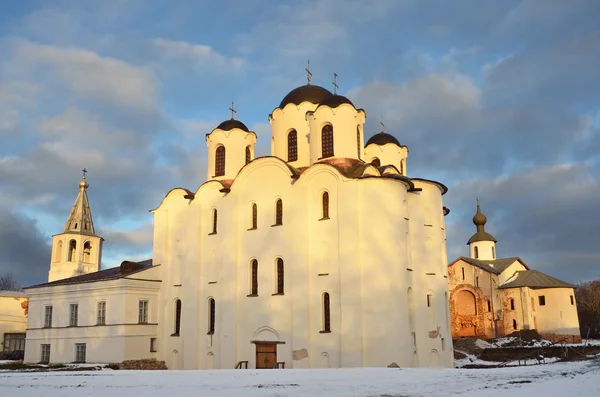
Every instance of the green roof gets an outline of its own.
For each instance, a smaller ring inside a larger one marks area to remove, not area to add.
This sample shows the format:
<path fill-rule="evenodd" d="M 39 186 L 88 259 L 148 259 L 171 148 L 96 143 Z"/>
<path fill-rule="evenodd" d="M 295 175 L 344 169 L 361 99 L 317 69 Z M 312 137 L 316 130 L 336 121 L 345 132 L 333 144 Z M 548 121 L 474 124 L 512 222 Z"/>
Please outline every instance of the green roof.
<path fill-rule="evenodd" d="M 498 287 L 501 289 L 527 287 L 533 289 L 558 288 L 575 288 L 575 285 L 567 283 L 536 270 L 530 270 L 526 271 L 517 271 L 515 279 Z"/>

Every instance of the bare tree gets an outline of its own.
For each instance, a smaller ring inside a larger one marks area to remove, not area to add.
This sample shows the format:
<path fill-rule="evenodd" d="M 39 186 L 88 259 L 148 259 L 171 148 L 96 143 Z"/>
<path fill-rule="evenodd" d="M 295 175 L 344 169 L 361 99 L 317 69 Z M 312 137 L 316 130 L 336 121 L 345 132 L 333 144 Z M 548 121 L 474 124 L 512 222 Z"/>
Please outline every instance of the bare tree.
<path fill-rule="evenodd" d="M 0 291 L 21 291 L 21 288 L 19 284 L 16 280 L 13 275 L 6 273 L 8 274 L 0 275 Z"/>
<path fill-rule="evenodd" d="M 589 332 L 590 336 L 596 337 L 600 337 L 600 280 L 585 282 L 578 285 L 575 292 L 577 300 L 577 305 L 582 335 L 585 337 Z"/>

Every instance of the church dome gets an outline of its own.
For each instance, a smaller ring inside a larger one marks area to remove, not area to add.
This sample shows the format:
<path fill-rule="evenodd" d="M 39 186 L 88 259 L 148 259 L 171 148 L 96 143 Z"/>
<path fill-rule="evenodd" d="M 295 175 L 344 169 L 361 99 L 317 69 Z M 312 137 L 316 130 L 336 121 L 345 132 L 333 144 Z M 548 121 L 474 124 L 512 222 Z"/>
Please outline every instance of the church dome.
<path fill-rule="evenodd" d="M 486 216 L 481 212 L 480 207 L 481 206 L 477 205 L 477 209 L 476 213 L 473 218 L 473 223 L 477 226 L 483 226 L 486 224 L 487 220 Z"/>
<path fill-rule="evenodd" d="M 349 104 L 353 106 L 354 108 L 354 105 L 347 97 L 335 94 L 326 98 L 322 101 L 320 102 L 319 106 L 327 106 L 333 109 L 343 104 Z"/>
<path fill-rule="evenodd" d="M 401 146 L 399 141 L 393 136 L 384 132 L 380 132 L 380 133 L 374 135 L 367 141 L 366 146 L 371 145 L 369 144 L 374 144 L 382 146 L 388 143 L 392 143 L 400 147 Z"/>
<path fill-rule="evenodd" d="M 315 85 L 305 85 L 296 88 L 288 93 L 283 99 L 280 104 L 279 108 L 283 109 L 286 105 L 291 103 L 297 105 L 301 104 L 303 102 L 309 102 L 314 104 L 318 104 L 327 98 L 333 95 L 330 91 L 322 87 Z"/>
<path fill-rule="evenodd" d="M 220 129 L 224 131 L 229 131 L 236 128 L 240 129 L 246 132 L 250 132 L 247 126 L 242 122 L 238 120 L 232 119 L 223 122 L 216 127 L 216 129 Z"/>

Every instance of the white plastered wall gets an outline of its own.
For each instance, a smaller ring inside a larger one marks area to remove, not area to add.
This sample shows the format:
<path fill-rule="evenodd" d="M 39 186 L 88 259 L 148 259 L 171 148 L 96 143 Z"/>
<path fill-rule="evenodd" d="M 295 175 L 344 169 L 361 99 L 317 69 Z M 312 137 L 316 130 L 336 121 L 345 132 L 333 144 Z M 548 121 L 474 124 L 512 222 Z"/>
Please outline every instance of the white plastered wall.
<path fill-rule="evenodd" d="M 247 132 L 237 128 L 228 131 L 224 131 L 220 129 L 216 129 L 206 136 L 208 161 L 207 174 L 207 180 L 215 179 L 220 180 L 234 179 L 239 171 L 246 163 L 246 147 L 250 146 L 251 156 L 251 160 L 255 157 L 254 148 L 256 141 L 256 134 L 253 132 Z M 220 146 L 225 146 L 225 173 L 221 176 L 215 176 L 215 167 L 216 149 Z"/>

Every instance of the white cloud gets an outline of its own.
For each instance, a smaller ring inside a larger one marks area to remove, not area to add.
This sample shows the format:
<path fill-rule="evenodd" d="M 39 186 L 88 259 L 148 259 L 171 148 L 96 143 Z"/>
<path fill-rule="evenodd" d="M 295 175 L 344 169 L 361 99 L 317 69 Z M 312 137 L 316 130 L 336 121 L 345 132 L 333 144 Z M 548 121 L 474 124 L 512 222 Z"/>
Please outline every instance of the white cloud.
<path fill-rule="evenodd" d="M 157 38 L 153 40 L 153 44 L 166 56 L 170 58 L 189 61 L 198 66 L 207 67 L 220 68 L 227 67 L 235 69 L 239 69 L 243 67 L 245 62 L 242 58 L 232 57 L 227 57 L 215 51 L 212 47 L 206 45 L 194 44 L 182 41 L 173 41 L 161 38 Z"/>

